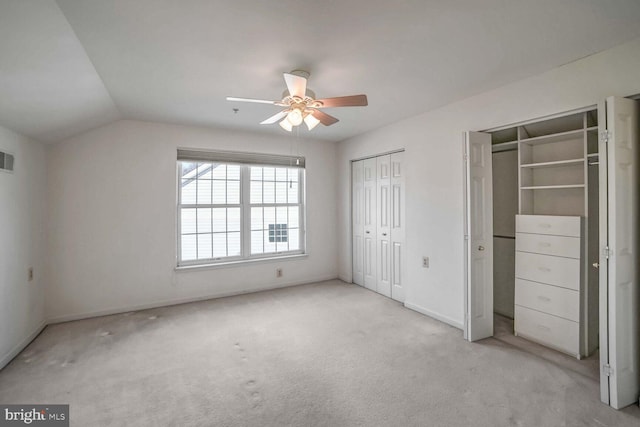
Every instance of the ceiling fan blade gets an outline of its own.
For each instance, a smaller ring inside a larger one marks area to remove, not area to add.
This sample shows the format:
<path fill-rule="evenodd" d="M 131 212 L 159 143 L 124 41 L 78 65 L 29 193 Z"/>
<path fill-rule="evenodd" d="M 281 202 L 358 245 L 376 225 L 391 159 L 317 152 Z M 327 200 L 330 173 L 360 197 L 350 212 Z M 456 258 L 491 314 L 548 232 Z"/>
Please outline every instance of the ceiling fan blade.
<path fill-rule="evenodd" d="M 320 121 L 323 125 L 328 126 L 329 126 L 339 121 L 338 119 L 321 111 L 316 109 L 312 109 L 311 113 L 313 117 L 314 117 Z"/>
<path fill-rule="evenodd" d="M 367 106 L 368 104 L 367 96 L 363 94 L 357 95 L 338 97 L 328 98 L 315 100 L 323 104 L 317 108 L 345 107 L 352 106 Z"/>
<path fill-rule="evenodd" d="M 225 99 L 229 101 L 244 102 L 258 103 L 269 104 L 274 104 L 280 101 L 274 101 L 264 100 L 245 98 L 232 97 L 228 97 Z"/>
<path fill-rule="evenodd" d="M 288 110 L 283 110 L 261 122 L 260 124 L 273 124 L 277 122 L 283 118 L 288 114 Z"/>
<path fill-rule="evenodd" d="M 304 98 L 306 94 L 307 78 L 288 73 L 283 73 L 284 77 L 290 96 L 296 96 L 302 98 Z"/>

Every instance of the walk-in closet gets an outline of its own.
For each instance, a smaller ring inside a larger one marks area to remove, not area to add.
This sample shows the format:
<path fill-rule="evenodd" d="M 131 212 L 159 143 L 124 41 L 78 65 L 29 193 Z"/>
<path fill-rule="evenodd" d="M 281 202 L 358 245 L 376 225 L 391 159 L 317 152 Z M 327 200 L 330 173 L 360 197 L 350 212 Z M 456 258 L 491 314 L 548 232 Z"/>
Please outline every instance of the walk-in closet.
<path fill-rule="evenodd" d="M 597 109 L 589 110 L 503 129 L 491 133 L 492 145 L 493 183 L 494 307 L 496 325 L 513 325 L 512 331 L 515 335 L 555 349 L 580 359 L 593 354 L 598 346 L 598 137 Z"/>

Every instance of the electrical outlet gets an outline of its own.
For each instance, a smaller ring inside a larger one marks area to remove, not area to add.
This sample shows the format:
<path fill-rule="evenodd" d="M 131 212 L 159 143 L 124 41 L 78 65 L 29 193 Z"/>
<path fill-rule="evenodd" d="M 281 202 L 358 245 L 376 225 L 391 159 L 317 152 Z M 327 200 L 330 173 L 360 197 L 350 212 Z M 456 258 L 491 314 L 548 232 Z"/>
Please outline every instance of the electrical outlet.
<path fill-rule="evenodd" d="M 277 268 L 276 271 L 276 277 L 279 278 L 283 276 L 283 272 L 282 268 Z"/>
<path fill-rule="evenodd" d="M 422 267 L 425 268 L 429 268 L 429 257 L 425 256 L 423 256 L 422 261 Z"/>
<path fill-rule="evenodd" d="M 29 282 L 33 281 L 34 275 L 34 271 L 32 267 L 31 266 L 28 270 L 28 280 Z"/>

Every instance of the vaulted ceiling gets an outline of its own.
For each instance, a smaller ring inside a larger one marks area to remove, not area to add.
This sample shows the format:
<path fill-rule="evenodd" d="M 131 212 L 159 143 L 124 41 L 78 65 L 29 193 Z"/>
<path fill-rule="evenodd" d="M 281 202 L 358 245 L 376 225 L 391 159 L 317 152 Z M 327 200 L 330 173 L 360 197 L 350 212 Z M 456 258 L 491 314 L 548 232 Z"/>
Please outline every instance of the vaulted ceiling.
<path fill-rule="evenodd" d="M 30 1 L 0 0 L 0 124 L 40 141 L 54 142 L 121 118 L 135 119 L 285 134 L 278 126 L 257 124 L 279 110 L 274 105 L 242 104 L 225 101 L 226 95 L 278 100 L 285 88 L 282 73 L 301 68 L 310 72 L 309 86 L 320 97 L 367 93 L 370 106 L 326 110 L 341 121 L 330 127 L 319 126 L 311 132 L 316 138 L 339 141 L 390 123 L 541 72 L 640 37 L 640 2 L 636 0 L 406 0 L 402 1 L 372 0 L 275 1 L 253 0 L 214 1 L 208 0 L 51 0 Z M 309 132 L 301 126 L 300 134 Z"/>

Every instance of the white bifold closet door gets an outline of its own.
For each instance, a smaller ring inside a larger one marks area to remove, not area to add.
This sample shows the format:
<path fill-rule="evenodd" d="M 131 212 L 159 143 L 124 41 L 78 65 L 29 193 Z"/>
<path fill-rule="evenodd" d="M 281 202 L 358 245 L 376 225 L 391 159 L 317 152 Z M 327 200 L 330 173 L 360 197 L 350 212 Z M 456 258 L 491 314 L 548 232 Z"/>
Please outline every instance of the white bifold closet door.
<path fill-rule="evenodd" d="M 364 256 L 363 252 L 364 226 L 364 218 L 363 209 L 364 205 L 363 172 L 364 161 L 358 161 L 352 163 L 352 214 L 353 218 L 352 229 L 352 248 L 353 270 L 353 282 L 364 287 Z"/>
<path fill-rule="evenodd" d="M 352 172 L 353 282 L 384 295 L 400 301 L 404 301 L 404 276 L 403 271 L 404 241 L 404 173 L 402 166 L 403 152 L 352 162 Z"/>

